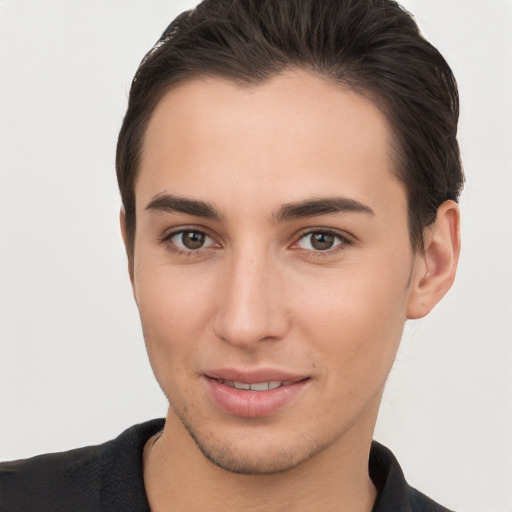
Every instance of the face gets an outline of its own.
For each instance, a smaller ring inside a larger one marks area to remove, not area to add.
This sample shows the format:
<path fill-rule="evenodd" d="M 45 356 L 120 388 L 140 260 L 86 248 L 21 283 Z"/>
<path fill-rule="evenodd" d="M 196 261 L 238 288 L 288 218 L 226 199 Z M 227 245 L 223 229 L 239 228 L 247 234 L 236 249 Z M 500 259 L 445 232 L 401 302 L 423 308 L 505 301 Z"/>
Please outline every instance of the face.
<path fill-rule="evenodd" d="M 406 192 L 393 173 L 390 129 L 384 114 L 362 97 L 301 71 L 288 71 L 259 86 L 245 88 L 220 79 L 193 80 L 169 92 L 160 102 L 147 128 L 136 192 L 137 223 L 133 260 L 133 286 L 151 364 L 170 405 L 168 422 L 175 422 L 175 437 L 196 446 L 219 466 L 235 472 L 264 473 L 286 470 L 316 457 L 345 449 L 348 444 L 371 438 L 383 387 L 396 353 L 406 316 L 418 255 L 412 251 L 408 229 Z"/>

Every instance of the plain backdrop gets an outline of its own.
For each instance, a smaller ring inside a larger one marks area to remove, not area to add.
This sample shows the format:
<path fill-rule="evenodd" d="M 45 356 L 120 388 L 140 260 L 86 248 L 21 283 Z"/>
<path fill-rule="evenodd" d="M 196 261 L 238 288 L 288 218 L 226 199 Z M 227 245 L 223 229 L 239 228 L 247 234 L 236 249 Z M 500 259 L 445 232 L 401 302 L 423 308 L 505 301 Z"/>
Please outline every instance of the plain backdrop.
<path fill-rule="evenodd" d="M 131 79 L 141 58 L 177 13 L 193 4 L 189 1 L 135 0 L 0 0 L 0 458 L 5 460 L 103 442 L 134 423 L 165 415 L 167 406 L 147 362 L 136 308 L 132 299 L 118 226 L 119 199 L 114 174 L 114 151 Z M 427 319 L 409 323 L 387 389 L 375 437 L 394 450 L 410 483 L 451 508 L 471 512 L 512 512 L 512 174 L 512 2 L 508 0 L 411 0 L 404 3 L 414 14 L 424 33 L 444 54 L 458 78 L 461 96 L 460 142 L 468 181 L 461 203 L 463 218 L 463 249 L 458 277 L 452 291 Z"/>

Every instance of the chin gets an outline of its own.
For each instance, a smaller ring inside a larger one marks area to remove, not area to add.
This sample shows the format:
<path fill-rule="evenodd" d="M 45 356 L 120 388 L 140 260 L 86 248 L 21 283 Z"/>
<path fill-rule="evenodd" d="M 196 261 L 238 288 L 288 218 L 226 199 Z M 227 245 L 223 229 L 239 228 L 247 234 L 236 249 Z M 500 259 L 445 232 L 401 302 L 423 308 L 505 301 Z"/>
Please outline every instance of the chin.
<path fill-rule="evenodd" d="M 291 450 L 286 450 L 282 448 L 276 449 L 269 447 L 265 449 L 245 449 L 231 445 L 225 446 L 206 446 L 193 436 L 194 441 L 203 454 L 207 459 L 218 467 L 229 472 L 237 474 L 256 475 L 267 475 L 280 473 L 288 471 L 298 466 L 310 457 L 309 455 L 302 457 Z"/>
<path fill-rule="evenodd" d="M 288 443 L 284 443 L 278 439 L 270 439 L 263 434 L 259 440 L 253 434 L 249 433 L 242 438 L 220 439 L 212 434 L 200 432 L 189 425 L 183 423 L 188 432 L 203 456 L 219 468 L 235 474 L 258 475 L 267 475 L 280 473 L 288 471 L 298 466 L 323 451 L 326 446 L 322 446 L 317 440 L 303 436 L 298 436 L 294 439 L 287 436 Z"/>

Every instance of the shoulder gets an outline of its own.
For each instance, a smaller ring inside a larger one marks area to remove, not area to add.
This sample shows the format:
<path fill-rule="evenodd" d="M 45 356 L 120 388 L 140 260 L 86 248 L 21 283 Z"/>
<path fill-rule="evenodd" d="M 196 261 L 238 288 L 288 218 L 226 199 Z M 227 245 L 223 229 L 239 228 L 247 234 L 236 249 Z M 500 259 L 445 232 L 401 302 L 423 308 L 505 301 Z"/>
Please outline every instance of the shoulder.
<path fill-rule="evenodd" d="M 43 510 L 70 507 L 75 503 L 82 502 L 86 511 L 88 505 L 98 501 L 98 484 L 101 478 L 100 464 L 103 446 L 99 445 L 60 453 L 42 455 L 27 459 L 8 462 L 0 464 L 0 502 L 2 511 L 32 510 L 35 504 Z"/>
<path fill-rule="evenodd" d="M 147 511 L 147 503 L 144 490 L 142 472 L 142 451 L 146 440 L 163 427 L 163 420 L 154 420 L 128 429 L 115 439 L 100 445 L 85 447 L 65 452 L 42 455 L 27 459 L 0 463 L 0 511 L 5 512 L 31 511 L 44 512 L 113 510 L 119 504 L 122 510 Z M 131 503 L 127 508 L 122 505 L 124 501 Z M 139 503 L 137 509 L 132 505 Z"/>
<path fill-rule="evenodd" d="M 399 510 L 402 512 L 450 512 L 449 510 L 409 485 L 406 480 L 397 460 L 391 451 L 384 446 L 374 441 L 371 446 L 369 469 L 370 475 L 378 491 L 378 497 L 372 512 L 395 512 Z"/>

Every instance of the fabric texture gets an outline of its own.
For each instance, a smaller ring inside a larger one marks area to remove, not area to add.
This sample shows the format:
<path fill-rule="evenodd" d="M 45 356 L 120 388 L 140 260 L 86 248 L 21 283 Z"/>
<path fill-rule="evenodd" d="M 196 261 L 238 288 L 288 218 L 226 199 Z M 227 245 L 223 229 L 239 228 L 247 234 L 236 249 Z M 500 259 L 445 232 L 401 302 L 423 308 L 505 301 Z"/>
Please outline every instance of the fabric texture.
<path fill-rule="evenodd" d="M 165 420 L 157 419 L 129 428 L 115 439 L 100 445 L 82 448 L 60 453 L 42 455 L 27 459 L 0 463 L 0 512 L 150 512 L 143 481 L 142 464 L 143 449 L 147 440 L 163 428 Z M 369 467 L 370 475 L 378 490 L 378 496 L 372 512 L 450 512 L 408 485 L 397 461 L 390 450 L 374 441 L 371 449 Z"/>

